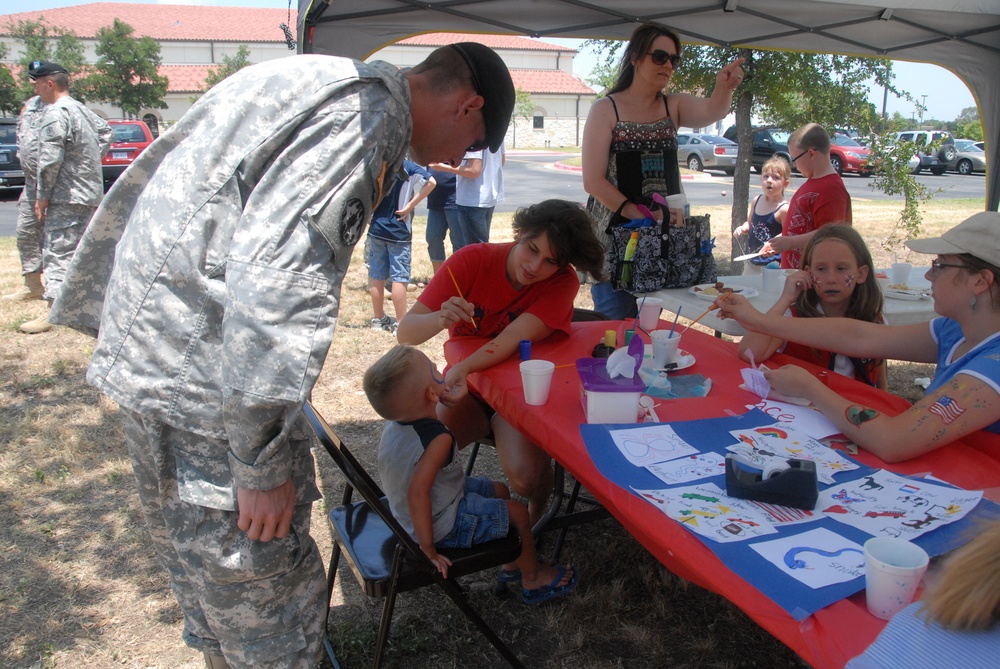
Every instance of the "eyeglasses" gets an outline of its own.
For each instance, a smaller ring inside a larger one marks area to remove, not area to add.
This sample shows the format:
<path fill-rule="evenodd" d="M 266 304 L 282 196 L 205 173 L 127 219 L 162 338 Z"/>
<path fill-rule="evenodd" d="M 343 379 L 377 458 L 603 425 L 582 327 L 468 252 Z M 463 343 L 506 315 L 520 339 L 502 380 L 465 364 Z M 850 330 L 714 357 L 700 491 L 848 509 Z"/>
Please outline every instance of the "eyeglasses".
<path fill-rule="evenodd" d="M 682 61 L 682 57 L 677 54 L 671 54 L 662 49 L 658 49 L 646 54 L 651 57 L 652 62 L 658 66 L 661 66 L 665 64 L 669 61 L 672 68 L 676 70 L 680 65 Z"/>
<path fill-rule="evenodd" d="M 811 149 L 805 149 L 807 150 L 803 151 L 793 158 L 792 159 L 791 161 L 793 164 L 798 160 L 808 153 Z"/>
<path fill-rule="evenodd" d="M 931 261 L 931 271 L 939 271 L 945 268 L 951 268 L 970 269 L 968 265 L 962 264 L 949 263 L 945 263 L 936 259 Z"/>
<path fill-rule="evenodd" d="M 466 63 L 470 72 L 473 88 L 477 94 L 485 98 L 482 92 L 482 87 L 475 68 L 469 54 L 458 44 L 452 44 L 451 47 L 458 52 Z M 481 151 L 487 148 L 489 145 L 487 138 L 481 138 L 467 148 L 467 152 L 477 151 Z"/>

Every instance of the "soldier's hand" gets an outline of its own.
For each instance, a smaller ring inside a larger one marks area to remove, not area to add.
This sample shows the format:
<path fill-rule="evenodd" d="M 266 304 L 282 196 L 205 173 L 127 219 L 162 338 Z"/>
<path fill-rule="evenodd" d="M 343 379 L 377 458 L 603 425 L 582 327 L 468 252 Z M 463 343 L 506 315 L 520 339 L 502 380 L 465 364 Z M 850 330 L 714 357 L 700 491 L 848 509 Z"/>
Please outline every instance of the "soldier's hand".
<path fill-rule="evenodd" d="M 267 542 L 275 538 L 284 538 L 289 532 L 295 505 L 295 491 L 294 482 L 290 479 L 283 484 L 271 490 L 264 491 L 241 488 L 237 488 L 237 499 L 239 512 L 238 527 L 247 533 L 249 539 Z"/>
<path fill-rule="evenodd" d="M 35 203 L 34 208 L 36 219 L 40 222 L 44 221 L 47 208 L 49 201 L 47 200 L 36 200 Z"/>

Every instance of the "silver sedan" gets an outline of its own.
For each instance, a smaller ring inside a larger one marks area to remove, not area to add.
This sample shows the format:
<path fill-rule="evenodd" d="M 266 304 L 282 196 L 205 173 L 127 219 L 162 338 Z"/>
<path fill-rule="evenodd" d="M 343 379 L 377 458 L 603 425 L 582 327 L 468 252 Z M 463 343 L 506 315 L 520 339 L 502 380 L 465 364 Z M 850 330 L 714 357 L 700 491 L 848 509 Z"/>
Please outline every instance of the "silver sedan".
<path fill-rule="evenodd" d="M 694 171 L 711 170 L 720 170 L 731 176 L 734 174 L 738 149 L 738 145 L 734 142 L 721 136 L 695 133 L 678 133 L 678 163 Z"/>
<path fill-rule="evenodd" d="M 957 154 L 955 160 L 949 164 L 948 169 L 956 171 L 962 174 L 970 174 L 974 172 L 985 172 L 986 168 L 985 152 L 977 147 L 974 141 L 963 139 L 955 139 L 955 147 Z"/>

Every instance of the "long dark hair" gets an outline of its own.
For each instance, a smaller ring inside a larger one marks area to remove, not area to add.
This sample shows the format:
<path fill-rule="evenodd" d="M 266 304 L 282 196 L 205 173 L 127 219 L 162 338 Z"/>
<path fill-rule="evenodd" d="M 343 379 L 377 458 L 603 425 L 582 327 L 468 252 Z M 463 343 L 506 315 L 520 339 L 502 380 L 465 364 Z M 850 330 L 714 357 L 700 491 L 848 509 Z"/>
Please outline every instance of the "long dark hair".
<path fill-rule="evenodd" d="M 606 95 L 623 91 L 631 86 L 634 75 L 633 59 L 637 61 L 647 54 L 656 38 L 663 36 L 670 38 L 674 44 L 678 55 L 681 55 L 682 48 L 679 36 L 672 30 L 661 25 L 650 23 L 643 23 L 633 33 L 622 57 L 619 67 L 619 73 L 615 83 Z"/>
<path fill-rule="evenodd" d="M 868 278 L 862 283 L 856 283 L 845 317 L 880 324 L 883 307 L 883 296 L 877 281 L 872 257 L 861 235 L 850 225 L 828 224 L 818 229 L 804 249 L 801 264 L 802 268 L 811 267 L 813 251 L 818 244 L 827 240 L 836 240 L 845 244 L 850 248 L 859 268 L 865 266 L 869 268 Z M 814 288 L 800 294 L 796 300 L 795 309 L 798 315 L 804 317 L 817 317 L 822 315 L 818 308 L 819 298 Z"/>
<path fill-rule="evenodd" d="M 604 281 L 605 247 L 595 234 L 596 225 L 584 207 L 577 203 L 558 199 L 550 199 L 518 210 L 515 214 L 512 226 L 516 241 L 523 242 L 546 233 L 557 264 L 561 267 L 573 265 L 575 269 L 590 274 L 597 281 Z"/>

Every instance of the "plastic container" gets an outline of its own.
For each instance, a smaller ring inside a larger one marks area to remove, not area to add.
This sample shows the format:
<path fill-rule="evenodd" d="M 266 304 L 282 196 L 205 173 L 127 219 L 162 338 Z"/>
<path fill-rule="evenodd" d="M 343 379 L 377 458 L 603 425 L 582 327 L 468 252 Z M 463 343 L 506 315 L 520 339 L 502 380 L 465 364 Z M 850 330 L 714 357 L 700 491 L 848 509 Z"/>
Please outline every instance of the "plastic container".
<path fill-rule="evenodd" d="M 636 423 L 639 419 L 639 399 L 646 386 L 637 373 L 642 361 L 644 350 L 642 340 L 634 336 L 628 348 L 630 355 L 637 359 L 636 372 L 632 377 L 619 376 L 613 379 L 607 373 L 607 359 L 586 358 L 578 359 L 576 365 L 582 386 L 581 398 L 587 423 Z"/>

